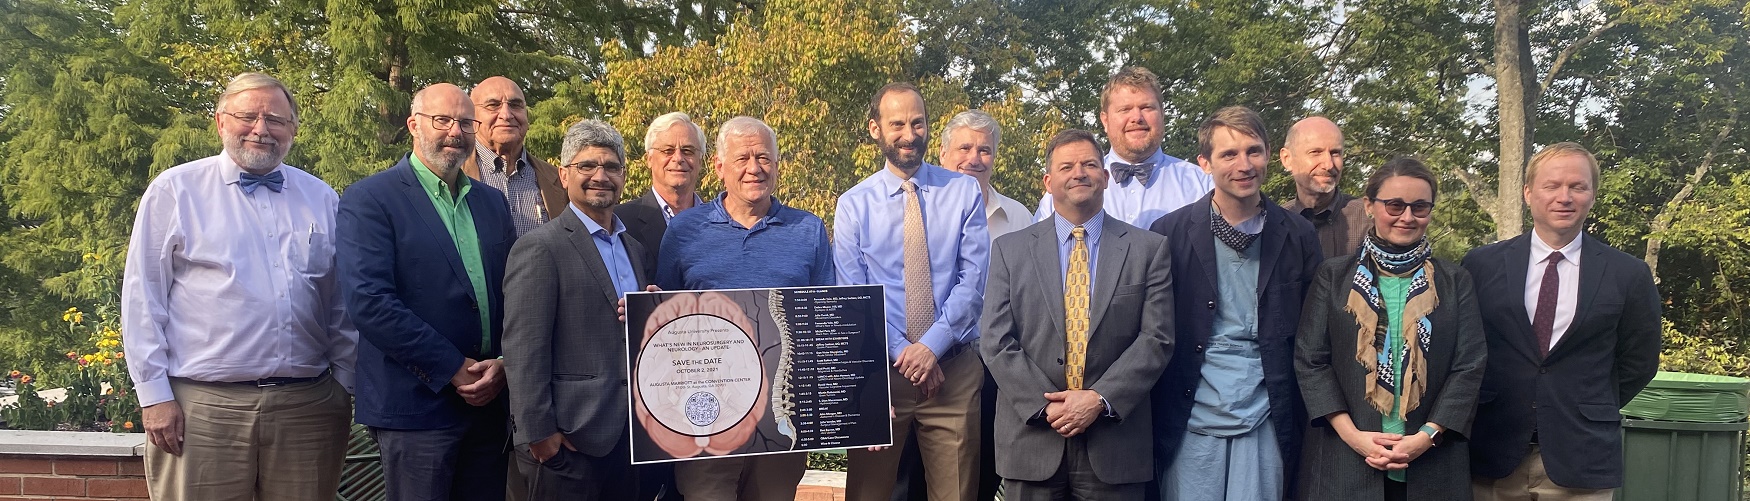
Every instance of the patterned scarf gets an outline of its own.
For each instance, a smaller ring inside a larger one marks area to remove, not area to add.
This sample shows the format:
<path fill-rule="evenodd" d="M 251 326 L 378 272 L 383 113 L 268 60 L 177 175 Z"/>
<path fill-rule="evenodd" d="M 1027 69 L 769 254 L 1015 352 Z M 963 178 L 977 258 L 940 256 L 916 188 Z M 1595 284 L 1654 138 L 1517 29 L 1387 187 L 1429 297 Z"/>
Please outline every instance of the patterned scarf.
<path fill-rule="evenodd" d="M 1233 227 L 1221 216 L 1214 203 L 1211 203 L 1211 211 L 1210 215 L 1212 231 L 1217 238 L 1234 250 L 1243 254 L 1258 237 L 1260 233 L 1246 233 Z M 1267 217 L 1267 212 L 1260 212 L 1257 217 L 1262 218 Z"/>
<path fill-rule="evenodd" d="M 1355 358 L 1371 374 L 1367 381 L 1365 394 L 1371 405 L 1383 414 L 1402 416 L 1417 408 L 1426 389 L 1427 370 L 1425 357 L 1429 347 L 1432 329 L 1428 316 L 1440 303 L 1432 279 L 1431 246 L 1425 237 L 1415 246 L 1405 249 L 1380 241 L 1370 230 L 1364 240 L 1345 310 L 1355 316 L 1358 326 Z M 1387 349 L 1388 314 L 1376 280 L 1378 272 L 1397 277 L 1410 276 L 1411 282 L 1401 316 L 1401 337 L 1405 340 L 1401 352 L 1394 354 Z M 1394 396 L 1400 385 L 1405 389 L 1393 409 Z M 1398 380 L 1396 368 L 1399 363 L 1404 365 L 1403 381 Z"/>

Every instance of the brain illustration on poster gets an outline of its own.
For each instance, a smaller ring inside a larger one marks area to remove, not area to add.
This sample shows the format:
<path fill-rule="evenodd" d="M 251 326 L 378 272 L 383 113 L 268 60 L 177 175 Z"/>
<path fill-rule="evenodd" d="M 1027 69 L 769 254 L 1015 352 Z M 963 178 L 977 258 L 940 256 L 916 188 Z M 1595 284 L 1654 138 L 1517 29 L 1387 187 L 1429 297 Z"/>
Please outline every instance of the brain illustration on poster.
<path fill-rule="evenodd" d="M 634 462 L 644 463 L 890 444 L 891 432 L 887 412 L 887 357 L 880 286 L 829 287 L 636 293 L 627 295 L 628 374 Z"/>

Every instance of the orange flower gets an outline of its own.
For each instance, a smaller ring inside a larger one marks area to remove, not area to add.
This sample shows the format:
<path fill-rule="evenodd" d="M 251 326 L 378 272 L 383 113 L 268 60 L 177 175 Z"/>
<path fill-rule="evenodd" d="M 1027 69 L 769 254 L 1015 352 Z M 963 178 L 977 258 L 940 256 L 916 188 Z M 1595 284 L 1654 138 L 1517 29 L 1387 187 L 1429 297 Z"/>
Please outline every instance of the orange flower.
<path fill-rule="evenodd" d="M 18 370 L 12 370 L 9 374 L 9 378 L 11 378 L 15 379 L 20 377 L 22 373 Z"/>
<path fill-rule="evenodd" d="M 66 355 L 70 360 L 78 358 L 78 354 L 74 351 L 70 351 L 66 353 Z"/>
<path fill-rule="evenodd" d="M 122 428 L 130 430 L 134 429 L 135 425 L 132 421 L 125 421 Z"/>
<path fill-rule="evenodd" d="M 116 351 L 113 356 L 116 359 L 120 359 L 124 358 L 124 352 L 120 351 Z"/>
<path fill-rule="evenodd" d="M 23 375 L 20 379 L 20 384 L 30 384 L 34 379 L 29 375 Z"/>

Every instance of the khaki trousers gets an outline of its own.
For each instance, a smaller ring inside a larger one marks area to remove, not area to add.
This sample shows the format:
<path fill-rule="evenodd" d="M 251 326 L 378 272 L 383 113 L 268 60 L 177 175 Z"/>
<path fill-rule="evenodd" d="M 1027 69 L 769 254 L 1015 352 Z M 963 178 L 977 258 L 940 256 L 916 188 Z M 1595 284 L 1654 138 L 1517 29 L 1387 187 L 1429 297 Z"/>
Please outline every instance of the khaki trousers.
<path fill-rule="evenodd" d="M 267 501 L 288 500 L 329 501 L 335 499 L 350 429 L 352 409 L 351 395 L 329 374 L 316 381 L 269 387 L 230 383 L 209 383 L 171 377 L 171 388 L 184 416 L 184 442 L 181 456 L 173 455 L 147 442 L 145 468 L 151 498 L 165 500 L 254 500 Z"/>
<path fill-rule="evenodd" d="M 1506 477 L 1501 479 L 1473 476 L 1472 488 L 1474 501 L 1612 501 L 1615 489 L 1581 489 L 1569 488 L 1558 485 L 1548 478 L 1544 466 L 1539 445 L 1531 444 L 1531 449 L 1518 468 Z"/>
<path fill-rule="evenodd" d="M 687 501 L 742 501 L 793 500 L 806 468 L 807 452 L 787 453 L 688 461 L 675 464 L 675 476 L 678 489 Z"/>
<path fill-rule="evenodd" d="M 915 426 L 930 501 L 972 501 L 976 495 L 979 472 L 979 455 L 981 436 L 980 392 L 983 381 L 984 362 L 969 348 L 951 359 L 941 362 L 945 380 L 937 395 L 929 400 L 922 400 L 920 391 L 895 369 L 890 368 L 891 399 L 895 414 L 893 422 L 893 440 L 896 446 L 873 452 L 863 449 L 848 450 L 847 501 L 890 501 L 903 445 Z"/>

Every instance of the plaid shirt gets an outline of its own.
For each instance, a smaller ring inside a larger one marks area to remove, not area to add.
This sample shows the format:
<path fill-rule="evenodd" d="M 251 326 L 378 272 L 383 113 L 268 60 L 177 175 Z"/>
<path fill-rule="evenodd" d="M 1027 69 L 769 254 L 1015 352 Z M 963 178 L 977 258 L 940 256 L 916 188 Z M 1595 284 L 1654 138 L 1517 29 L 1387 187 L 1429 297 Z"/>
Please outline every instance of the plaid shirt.
<path fill-rule="evenodd" d="M 516 236 L 520 237 L 549 220 L 552 215 L 546 213 L 539 184 L 527 158 L 526 150 L 517 160 L 517 167 L 514 173 L 507 172 L 501 157 L 483 145 L 477 145 L 477 155 L 482 181 L 504 193 L 508 201 L 510 214 L 514 224 Z"/>

